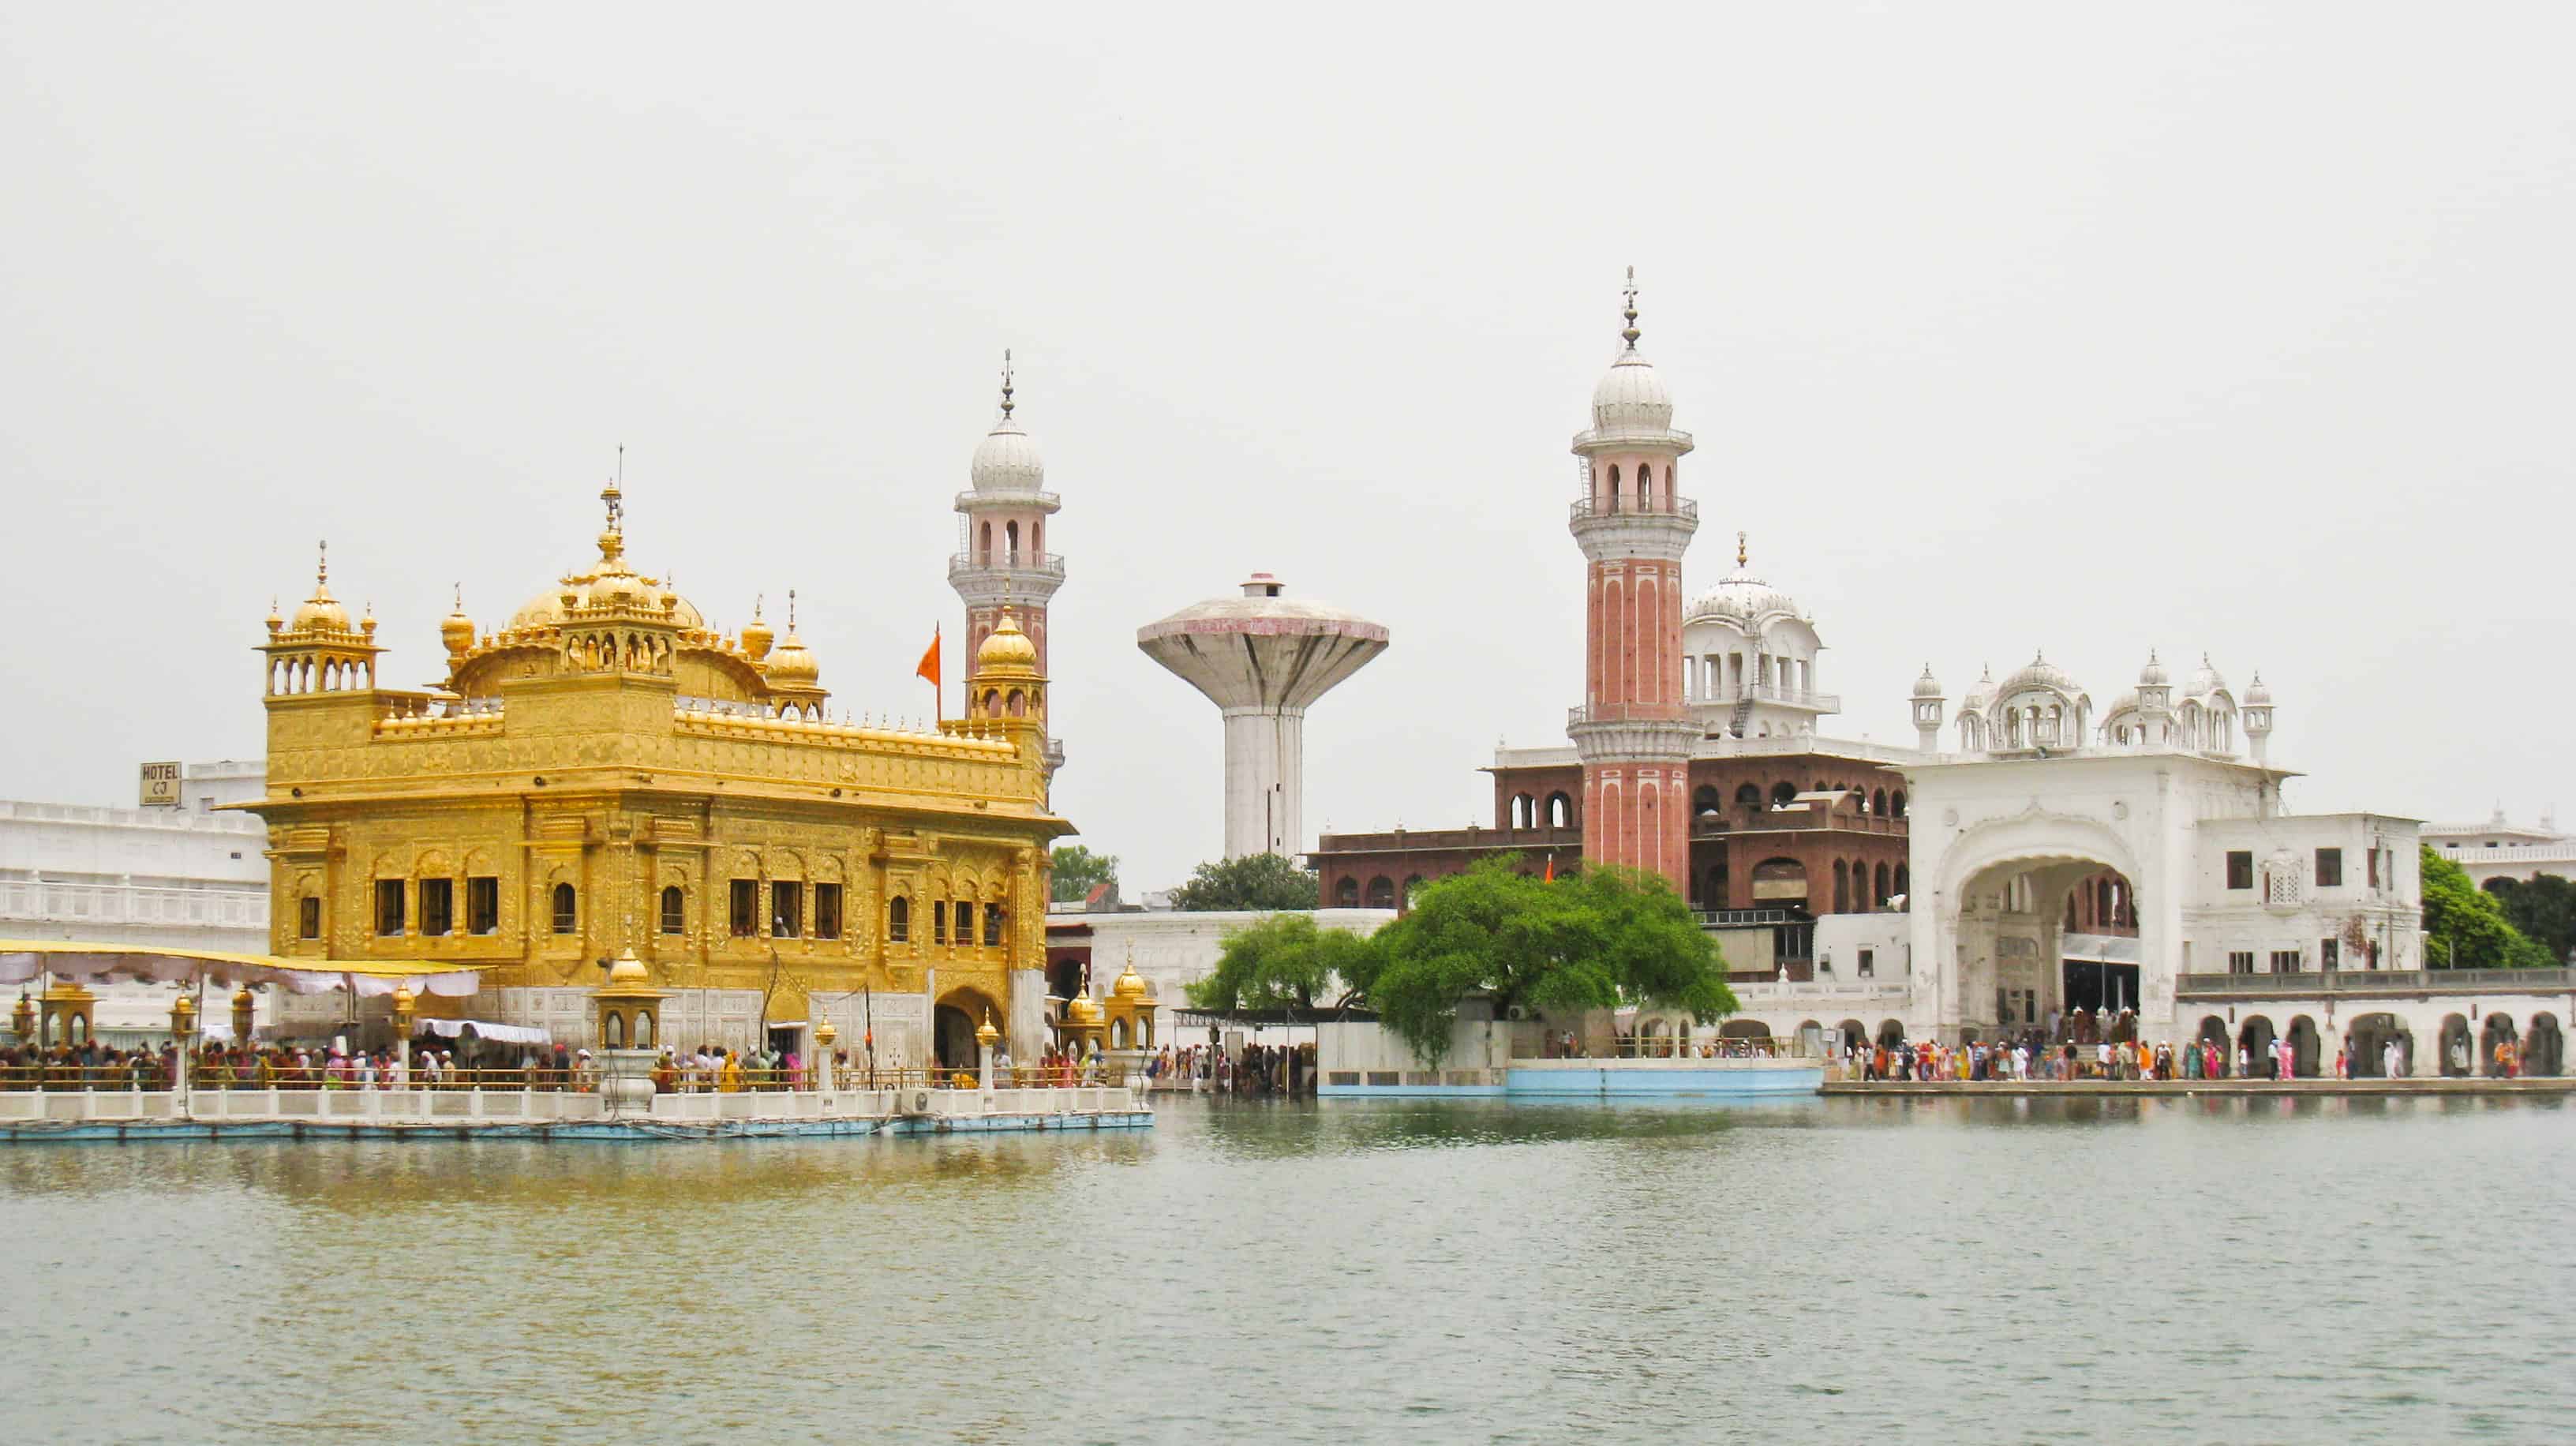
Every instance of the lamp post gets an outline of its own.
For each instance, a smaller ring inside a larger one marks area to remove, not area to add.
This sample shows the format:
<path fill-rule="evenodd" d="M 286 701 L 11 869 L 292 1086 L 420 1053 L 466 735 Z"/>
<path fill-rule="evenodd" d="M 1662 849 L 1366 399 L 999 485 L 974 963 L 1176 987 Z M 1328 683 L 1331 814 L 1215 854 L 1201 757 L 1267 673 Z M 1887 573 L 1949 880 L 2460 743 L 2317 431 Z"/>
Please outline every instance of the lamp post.
<path fill-rule="evenodd" d="M 192 1072 L 191 1042 L 196 1032 L 197 1005 L 190 995 L 182 993 L 174 1001 L 170 1015 L 170 1027 L 176 1051 L 174 1088 L 180 1098 L 182 1116 L 186 1114 L 186 1104 Z"/>
<path fill-rule="evenodd" d="M 416 1001 L 406 984 L 399 983 L 392 997 L 392 1021 L 397 1040 L 397 1053 L 402 1077 L 407 1084 L 410 1072 L 410 1036 L 412 1031 Z M 238 998 L 235 1005 L 237 1015 L 244 1009 Z"/>
<path fill-rule="evenodd" d="M 237 1045 L 246 1052 L 251 1048 L 254 1025 L 256 1000 L 245 983 L 237 989 L 230 1001 L 232 1029 Z"/>
<path fill-rule="evenodd" d="M 838 1037 L 837 1030 L 828 1017 L 816 1022 L 813 1033 L 816 1049 L 815 1074 L 823 1083 L 821 1092 L 832 1093 L 838 1088 L 832 1053 L 832 1048 Z"/>
<path fill-rule="evenodd" d="M 10 1024 L 21 1046 L 25 1046 L 33 1035 L 36 1023 L 34 1007 L 28 994 L 23 989 L 21 996 L 11 1011 Z"/>

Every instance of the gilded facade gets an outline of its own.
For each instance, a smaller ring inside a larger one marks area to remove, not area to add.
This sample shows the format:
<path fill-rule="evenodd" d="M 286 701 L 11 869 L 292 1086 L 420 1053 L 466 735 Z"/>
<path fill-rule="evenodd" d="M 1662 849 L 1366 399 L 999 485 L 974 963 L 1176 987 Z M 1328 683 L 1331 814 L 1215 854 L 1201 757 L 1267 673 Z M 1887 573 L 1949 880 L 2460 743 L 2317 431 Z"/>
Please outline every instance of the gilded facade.
<path fill-rule="evenodd" d="M 592 1044 L 590 996 L 622 949 L 633 948 L 667 999 L 660 1043 L 812 1048 L 811 1027 L 829 1018 L 843 1047 L 919 1064 L 929 1053 L 971 1063 L 974 1028 L 991 1016 L 1025 1055 L 1045 1039 L 1044 930 L 1050 842 L 1071 828 L 1049 811 L 1045 681 L 1036 648 L 1007 613 L 975 652 L 965 715 L 923 733 L 832 719 L 816 661 L 790 618 L 782 638 L 756 613 L 737 635 L 720 633 L 666 582 L 634 572 L 625 561 L 621 497 L 612 485 L 596 562 L 536 594 L 496 630 L 484 631 L 459 607 L 440 624 L 447 677 L 425 692 L 380 687 L 375 618 L 352 622 L 321 574 L 293 618 L 267 618 L 268 797 L 250 805 L 269 825 L 274 953 L 292 957 L 438 960 L 488 968 L 480 994 L 451 1002 L 467 1017 L 547 1028 L 557 1040 Z"/>

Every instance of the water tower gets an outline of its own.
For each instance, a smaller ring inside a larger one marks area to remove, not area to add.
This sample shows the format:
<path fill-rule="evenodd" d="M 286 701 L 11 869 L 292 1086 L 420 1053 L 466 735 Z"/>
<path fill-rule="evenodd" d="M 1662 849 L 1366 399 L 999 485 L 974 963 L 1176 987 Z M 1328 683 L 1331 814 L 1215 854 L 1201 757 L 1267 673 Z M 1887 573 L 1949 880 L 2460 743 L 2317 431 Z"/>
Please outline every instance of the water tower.
<path fill-rule="evenodd" d="M 1236 597 L 1220 597 L 1192 605 L 1138 631 L 1139 648 L 1220 705 L 1225 731 L 1225 858 L 1268 852 L 1294 857 L 1306 847 L 1302 821 L 1302 729 L 1307 708 L 1385 649 L 1389 641 L 1386 627 L 1332 607 L 1283 597 L 1284 586 L 1268 573 L 1254 573 Z"/>

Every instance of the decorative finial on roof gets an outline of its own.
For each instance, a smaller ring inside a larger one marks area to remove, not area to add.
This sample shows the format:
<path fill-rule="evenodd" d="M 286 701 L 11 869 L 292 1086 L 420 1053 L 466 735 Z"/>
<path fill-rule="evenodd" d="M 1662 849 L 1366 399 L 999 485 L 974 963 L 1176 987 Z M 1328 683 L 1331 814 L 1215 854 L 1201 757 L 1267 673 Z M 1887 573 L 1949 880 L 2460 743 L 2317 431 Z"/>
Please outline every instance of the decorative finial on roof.
<path fill-rule="evenodd" d="M 1747 542 L 1747 533 L 1740 530 L 1738 534 L 1738 567 L 1742 568 L 1749 565 L 1749 552 Z"/>
<path fill-rule="evenodd" d="M 461 596 L 461 580 L 452 584 L 453 592 L 453 611 L 462 613 Z"/>
<path fill-rule="evenodd" d="M 762 611 L 765 600 L 765 594 L 755 594 L 755 623 L 762 620 Z"/>
<path fill-rule="evenodd" d="M 1013 381 L 1012 352 L 1006 347 L 1002 372 L 1001 401 L 1001 411 L 1005 421 L 1010 419 L 1015 405 L 1013 399 L 1014 388 Z"/>
<path fill-rule="evenodd" d="M 318 541 L 317 582 L 317 591 L 327 586 L 327 539 Z"/>
<path fill-rule="evenodd" d="M 797 630 L 797 590 L 791 587 L 789 595 L 790 604 L 789 611 L 789 621 L 791 634 Z"/>
<path fill-rule="evenodd" d="M 1625 285 L 1623 291 L 1623 315 L 1626 325 L 1621 334 L 1627 350 L 1633 352 L 1641 334 L 1636 325 L 1638 317 L 1637 304 L 1638 289 L 1635 282 L 1633 264 L 1627 268 Z"/>
<path fill-rule="evenodd" d="M 624 447 L 622 443 L 617 446 L 615 474 L 599 494 L 606 508 L 606 531 L 613 533 L 622 533 L 622 483 Z"/>

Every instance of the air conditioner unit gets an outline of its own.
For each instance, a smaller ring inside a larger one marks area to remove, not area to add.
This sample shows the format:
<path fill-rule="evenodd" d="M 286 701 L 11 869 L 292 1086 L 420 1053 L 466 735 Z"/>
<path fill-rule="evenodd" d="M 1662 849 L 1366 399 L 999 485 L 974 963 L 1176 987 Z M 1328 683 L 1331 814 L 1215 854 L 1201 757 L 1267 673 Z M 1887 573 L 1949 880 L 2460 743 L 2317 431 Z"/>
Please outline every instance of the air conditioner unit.
<path fill-rule="evenodd" d="M 1507 1019 L 1513 1021 L 1524 1021 L 1530 1018 L 1530 1013 L 1524 1006 L 1516 1004 L 1507 1008 L 1506 1015 Z"/>
<path fill-rule="evenodd" d="M 916 1090 L 911 1093 L 909 1104 L 909 1114 L 926 1114 L 930 1112 L 931 1096 L 927 1090 Z"/>

